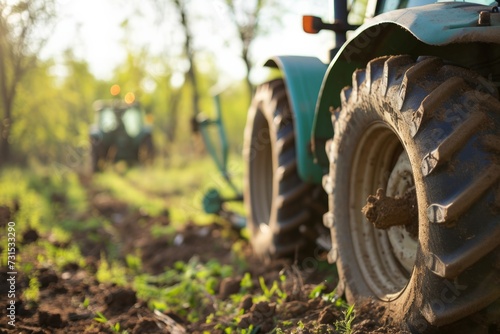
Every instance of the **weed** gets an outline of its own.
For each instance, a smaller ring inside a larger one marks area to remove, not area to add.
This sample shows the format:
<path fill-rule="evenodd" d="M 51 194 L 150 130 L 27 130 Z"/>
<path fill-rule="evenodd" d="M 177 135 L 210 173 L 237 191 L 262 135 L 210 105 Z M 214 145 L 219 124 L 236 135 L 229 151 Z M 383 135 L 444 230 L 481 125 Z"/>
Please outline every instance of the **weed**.
<path fill-rule="evenodd" d="M 29 285 L 27 289 L 24 292 L 24 298 L 29 302 L 34 303 L 38 302 L 40 295 L 40 284 L 37 278 L 36 277 L 32 277 L 29 281 Z"/>
<path fill-rule="evenodd" d="M 45 261 L 50 265 L 54 264 L 58 269 L 62 269 L 66 264 L 76 263 L 80 267 L 84 267 L 86 263 L 81 254 L 80 250 L 77 245 L 73 244 L 66 248 L 60 248 L 55 246 L 49 242 L 43 241 L 39 243 L 43 248 L 45 256 Z"/>
<path fill-rule="evenodd" d="M 96 313 L 96 317 L 94 317 L 94 320 L 100 323 L 107 323 L 108 321 L 108 320 L 101 312 L 97 311 Z"/>
<path fill-rule="evenodd" d="M 151 215 L 158 215 L 163 211 L 167 209 L 164 199 L 145 192 L 135 185 L 130 183 L 127 179 L 115 173 L 107 172 L 97 175 L 95 180 L 95 184 L 105 189 L 109 189 L 112 195 L 117 198 L 138 209 L 140 209 Z"/>
<path fill-rule="evenodd" d="M 326 285 L 322 283 L 317 285 L 316 285 L 309 294 L 308 298 L 309 297 L 311 299 L 316 298 L 322 295 L 322 292 L 326 289 Z"/>
<path fill-rule="evenodd" d="M 345 311 L 343 311 L 344 316 L 344 320 L 337 320 L 335 323 L 335 329 L 339 331 L 346 334 L 350 334 L 352 331 L 352 323 L 355 318 L 354 305 L 350 305 Z"/>
<path fill-rule="evenodd" d="M 90 303 L 90 301 L 88 297 L 86 297 L 83 301 L 81 306 L 83 307 L 81 308 L 85 308 L 85 309 L 89 307 Z"/>
<path fill-rule="evenodd" d="M 101 283 L 107 283 L 116 284 L 120 286 L 123 286 L 127 284 L 126 269 L 122 266 L 117 263 L 113 263 L 109 264 L 105 257 L 101 254 L 101 259 L 97 271 L 96 276 L 97 280 Z"/>
<path fill-rule="evenodd" d="M 150 230 L 151 234 L 154 238 L 159 238 L 163 236 L 172 237 L 177 233 L 177 228 L 171 225 L 163 226 L 157 225 L 153 225 Z"/>
<path fill-rule="evenodd" d="M 133 255 L 131 254 L 127 254 L 126 257 L 125 262 L 126 260 L 127 267 L 135 273 L 140 273 L 142 270 L 142 261 L 140 256 Z"/>
<path fill-rule="evenodd" d="M 98 311 L 97 310 L 94 320 L 100 323 L 107 324 L 108 324 L 111 330 L 116 333 L 120 333 L 121 326 L 117 321 L 113 326 L 113 324 L 109 322 L 109 321 L 105 316 L 104 314 Z M 123 334 L 127 332 L 125 331 L 121 333 Z"/>
<path fill-rule="evenodd" d="M 287 294 L 280 289 L 277 281 L 273 281 L 273 283 L 270 289 L 269 289 L 265 283 L 263 276 L 259 277 L 259 283 L 262 290 L 264 294 L 265 299 L 270 301 L 272 297 L 276 294 L 277 298 L 278 296 L 278 301 L 280 302 L 286 299 Z"/>
<path fill-rule="evenodd" d="M 198 258 L 194 257 L 189 262 L 176 262 L 173 269 L 168 269 L 162 274 L 155 277 L 144 275 L 136 277 L 134 281 L 134 285 L 139 297 L 148 300 L 151 307 L 164 311 L 167 310 L 186 316 L 189 321 L 200 321 L 200 314 L 204 313 L 206 308 L 211 307 L 220 308 L 214 297 L 216 287 L 221 279 L 232 275 L 232 267 L 223 265 L 216 261 L 210 261 L 205 264 L 199 262 Z"/>

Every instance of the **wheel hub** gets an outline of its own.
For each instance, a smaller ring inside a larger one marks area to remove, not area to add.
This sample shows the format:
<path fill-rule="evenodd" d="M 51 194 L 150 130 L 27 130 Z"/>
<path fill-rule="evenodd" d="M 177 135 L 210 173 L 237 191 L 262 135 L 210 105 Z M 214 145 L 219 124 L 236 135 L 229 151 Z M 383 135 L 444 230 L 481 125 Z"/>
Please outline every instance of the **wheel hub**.
<path fill-rule="evenodd" d="M 386 189 L 385 193 L 379 192 L 379 197 L 390 198 L 404 197 L 404 193 L 411 192 L 414 187 L 413 175 L 410 162 L 402 144 L 391 129 L 380 123 L 375 123 L 364 132 L 356 149 L 351 174 L 349 195 L 350 215 L 350 232 L 354 254 L 364 280 L 374 295 L 383 300 L 390 300 L 397 298 L 407 285 L 412 272 L 416 256 L 418 241 L 408 232 L 418 226 L 418 217 L 415 212 L 415 218 L 404 219 L 406 226 L 387 226 L 383 229 L 376 228 L 367 218 L 361 209 L 366 204 L 367 198 L 372 197 L 379 188 Z M 415 199 L 410 202 L 416 211 L 417 204 Z M 408 218 L 408 214 L 400 209 L 401 216 Z M 400 220 L 392 218 L 392 222 Z"/>
<path fill-rule="evenodd" d="M 412 221 L 410 225 L 400 226 L 394 226 L 388 229 L 387 234 L 395 256 L 402 266 L 411 274 L 416 258 L 418 242 L 417 241 L 418 233 L 415 233 L 418 228 L 418 216 L 416 221 Z M 401 197 L 410 190 L 414 189 L 414 183 L 412 175 L 411 165 L 407 155 L 404 151 L 399 157 L 397 162 L 390 175 L 387 185 L 386 196 L 391 197 Z M 416 200 L 414 206 L 417 206 Z"/>

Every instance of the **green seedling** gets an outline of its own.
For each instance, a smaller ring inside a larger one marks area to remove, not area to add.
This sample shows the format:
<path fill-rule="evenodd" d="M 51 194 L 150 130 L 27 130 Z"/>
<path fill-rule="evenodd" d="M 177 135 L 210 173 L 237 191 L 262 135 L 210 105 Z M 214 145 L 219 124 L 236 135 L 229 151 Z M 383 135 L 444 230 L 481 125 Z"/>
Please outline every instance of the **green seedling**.
<path fill-rule="evenodd" d="M 339 320 L 335 322 L 335 328 L 342 333 L 349 334 L 352 332 L 352 323 L 355 318 L 354 305 L 350 305 L 345 311 L 343 311 L 344 316 L 344 320 Z"/>
<path fill-rule="evenodd" d="M 40 290 L 40 284 L 37 278 L 33 277 L 29 279 L 29 284 L 28 288 L 24 291 L 24 296 L 27 301 L 30 302 L 36 303 L 39 299 L 40 293 L 39 288 Z"/>

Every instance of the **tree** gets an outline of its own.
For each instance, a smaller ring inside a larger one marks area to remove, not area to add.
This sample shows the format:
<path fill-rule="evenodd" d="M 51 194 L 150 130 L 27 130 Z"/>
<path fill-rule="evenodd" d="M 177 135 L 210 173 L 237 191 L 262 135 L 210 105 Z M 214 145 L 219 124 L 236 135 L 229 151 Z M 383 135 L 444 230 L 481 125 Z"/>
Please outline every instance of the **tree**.
<path fill-rule="evenodd" d="M 28 71 L 36 67 L 37 56 L 47 40 L 49 35 L 49 28 L 55 17 L 54 0 L 24 0 L 14 1 L 0 0 L 0 97 L 1 101 L 0 146 L 0 164 L 10 160 L 10 137 L 12 125 L 14 123 L 13 108 L 16 95 L 16 89 L 21 81 Z"/>
<path fill-rule="evenodd" d="M 192 37 L 187 16 L 186 5 L 186 0 L 174 0 L 174 3 L 179 13 L 180 17 L 181 24 L 185 38 L 184 43 L 184 51 L 186 56 L 189 63 L 189 67 L 187 72 L 187 76 L 192 86 L 192 90 L 193 116 L 192 124 L 195 131 L 197 130 L 194 119 L 200 112 L 200 94 L 196 72 L 195 67 L 194 56 L 195 54 L 192 43 Z"/>
<path fill-rule="evenodd" d="M 246 84 L 251 97 L 253 91 L 253 87 L 249 77 L 252 66 L 250 54 L 250 50 L 252 43 L 258 36 L 266 33 L 268 26 L 279 22 L 278 13 L 283 13 L 284 9 L 278 2 L 271 0 L 255 0 L 251 1 L 245 0 L 224 0 L 228 10 L 230 19 L 237 31 L 237 36 L 241 44 L 241 56 L 247 69 Z M 266 14 L 272 14 L 267 17 Z"/>

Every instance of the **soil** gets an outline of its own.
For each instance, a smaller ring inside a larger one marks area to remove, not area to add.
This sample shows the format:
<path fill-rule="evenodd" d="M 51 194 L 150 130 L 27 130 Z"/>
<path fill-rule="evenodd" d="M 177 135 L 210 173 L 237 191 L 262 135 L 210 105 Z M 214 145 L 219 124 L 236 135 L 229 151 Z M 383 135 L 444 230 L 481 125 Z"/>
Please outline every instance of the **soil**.
<path fill-rule="evenodd" d="M 16 278 L 16 326 L 14 330 L 4 324 L 8 314 L 6 307 L 0 308 L 0 333 L 110 333 L 127 331 L 127 333 L 224 333 L 216 325 L 232 321 L 222 316 L 217 316 L 209 323 L 204 319 L 192 324 L 179 314 L 158 312 L 150 309 L 146 301 L 140 299 L 132 288 L 99 283 L 95 276 L 100 255 L 109 252 L 109 241 L 118 246 L 119 257 L 140 250 L 143 270 L 152 275 L 161 274 L 165 267 L 172 267 L 176 261 L 188 261 L 195 255 L 202 263 L 214 258 L 224 265 L 234 263 L 232 246 L 235 241 L 241 242 L 248 272 L 254 277 L 263 276 L 266 282 L 279 281 L 280 273 L 285 271 L 289 279 L 283 287 L 288 296 L 284 303 L 264 302 L 253 303 L 251 293 L 241 301 L 239 307 L 243 312 L 238 327 L 243 329 L 253 325 L 254 333 L 270 333 L 279 325 L 287 322 L 295 326 L 280 326 L 284 333 L 337 333 L 334 322 L 343 319 L 342 309 L 319 297 L 312 299 L 308 297 L 309 292 L 318 284 L 328 279 L 327 290 L 332 292 L 336 283 L 332 278 L 332 270 L 313 271 L 288 261 L 276 261 L 265 263 L 255 258 L 248 243 L 230 226 L 217 223 L 202 227 L 190 222 L 177 231 L 172 242 L 172 236 L 152 236 L 151 226 L 169 226 L 171 222 L 167 212 L 158 217 L 150 217 L 103 193 L 89 189 L 93 212 L 113 222 L 112 230 L 96 228 L 97 237 L 90 238 L 88 233 L 76 233 L 72 241 L 78 244 L 87 264 L 84 269 L 77 263 L 67 264 L 62 271 L 36 264 L 34 269 L 40 285 L 40 297 L 38 303 L 25 304 L 19 297 L 29 284 L 27 277 L 20 273 Z M 402 333 L 397 328 L 380 320 L 383 309 L 377 309 L 367 304 L 357 309 L 351 333 Z M 240 289 L 241 275 L 221 280 L 214 297 L 222 301 Z M 0 269 L 0 305 L 7 305 L 7 269 Z M 49 238 L 34 230 L 30 230 L 23 234 L 23 244 L 35 243 L 39 238 Z M 8 208 L 0 207 L 0 214 L 4 223 L 10 215 Z M 109 322 L 103 323 L 94 320 L 101 313 Z M 110 326 L 117 323 L 121 326 L 117 332 Z M 54 243 L 63 249 L 69 245 Z M 207 309 L 206 318 L 211 312 Z M 92 306 L 83 307 L 85 303 Z"/>
<path fill-rule="evenodd" d="M 387 229 L 393 226 L 404 225 L 410 234 L 415 237 L 418 235 L 418 209 L 415 189 L 408 191 L 401 197 L 386 197 L 384 189 L 378 189 L 375 196 L 371 195 L 367 197 L 367 203 L 362 210 L 368 221 L 374 225 L 378 229 Z"/>

